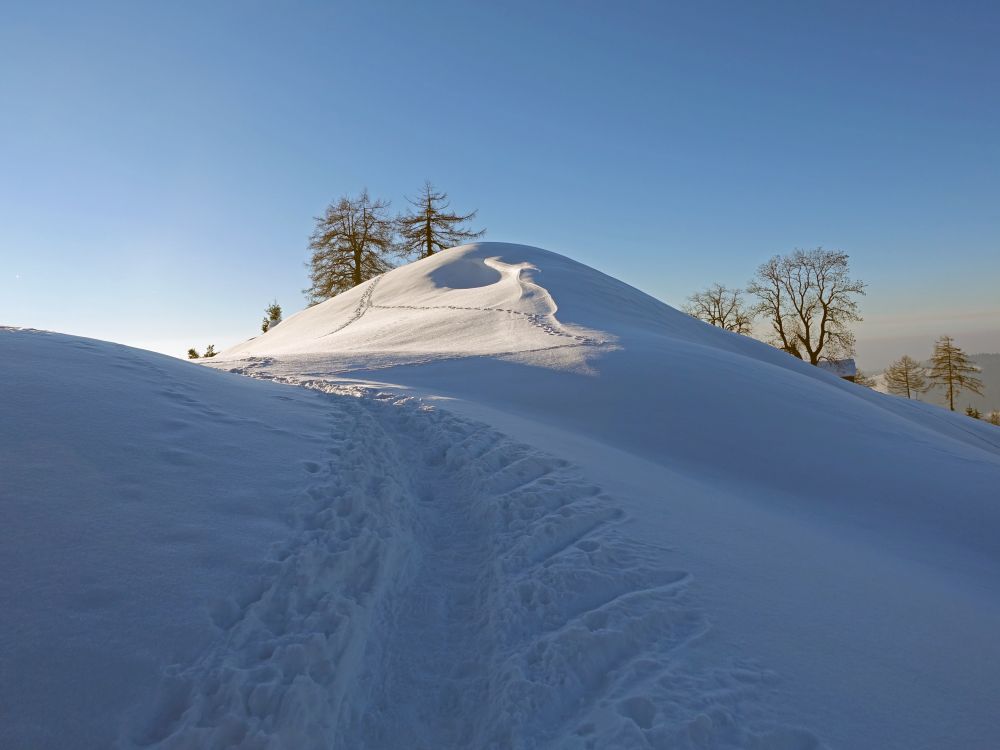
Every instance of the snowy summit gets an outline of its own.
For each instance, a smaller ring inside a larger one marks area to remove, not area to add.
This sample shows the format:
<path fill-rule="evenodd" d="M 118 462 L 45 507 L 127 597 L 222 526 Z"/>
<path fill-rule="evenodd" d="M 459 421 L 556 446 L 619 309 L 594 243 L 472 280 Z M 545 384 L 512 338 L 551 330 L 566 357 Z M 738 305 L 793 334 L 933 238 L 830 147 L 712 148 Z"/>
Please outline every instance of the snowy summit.
<path fill-rule="evenodd" d="M 0 330 L 0 374 L 3 378 L 0 561 L 0 748 L 594 748 L 919 749 L 1000 747 L 1000 431 L 960 415 L 865 389 L 754 340 L 713 328 L 591 268 L 537 247 L 485 242 L 446 250 L 394 270 L 291 317 L 200 366 L 113 344 L 30 330 Z"/>

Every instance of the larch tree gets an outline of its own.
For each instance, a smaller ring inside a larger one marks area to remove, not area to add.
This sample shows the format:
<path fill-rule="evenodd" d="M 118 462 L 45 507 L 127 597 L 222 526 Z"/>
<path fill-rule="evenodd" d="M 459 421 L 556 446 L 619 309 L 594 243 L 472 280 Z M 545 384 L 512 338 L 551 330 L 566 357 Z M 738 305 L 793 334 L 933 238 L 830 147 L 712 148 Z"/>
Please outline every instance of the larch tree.
<path fill-rule="evenodd" d="M 435 191 L 430 182 L 426 182 L 421 193 L 416 199 L 407 199 L 412 206 L 411 210 L 397 218 L 397 225 L 400 238 L 400 250 L 406 254 L 415 254 L 420 258 L 426 258 L 440 250 L 455 246 L 482 236 L 486 230 L 474 231 L 461 226 L 476 216 L 477 210 L 466 214 L 459 214 L 449 210 L 448 194 Z"/>
<path fill-rule="evenodd" d="M 871 389 L 874 389 L 877 384 L 875 378 L 862 371 L 860 368 L 856 368 L 854 379 L 855 384 Z"/>
<path fill-rule="evenodd" d="M 928 375 L 930 382 L 946 390 L 950 410 L 955 411 L 955 397 L 964 389 L 982 396 L 983 382 L 974 375 L 980 371 L 971 361 L 961 348 L 956 345 L 952 337 L 943 334 L 935 343 Z"/>
<path fill-rule="evenodd" d="M 927 390 L 928 387 L 925 368 L 908 355 L 904 355 L 900 359 L 893 362 L 885 369 L 884 374 L 885 385 L 889 393 L 901 396 L 910 399 Z"/>
<path fill-rule="evenodd" d="M 746 335 L 751 332 L 754 310 L 744 302 L 742 289 L 731 289 L 719 284 L 715 284 L 707 289 L 691 295 L 683 308 L 684 312 L 705 322 L 726 330 Z"/>
<path fill-rule="evenodd" d="M 855 297 L 865 294 L 863 282 L 850 278 L 847 253 L 818 248 L 808 251 L 797 249 L 788 256 L 777 255 L 760 266 L 747 291 L 759 298 L 755 310 L 769 322 L 772 329 L 771 343 L 789 353 L 814 365 L 822 360 L 850 356 L 854 348 L 854 336 L 849 325 L 862 320 Z"/>
<path fill-rule="evenodd" d="M 388 214 L 389 203 L 382 200 L 372 200 L 367 190 L 363 190 L 357 198 L 343 197 L 328 206 L 322 217 L 316 217 L 316 226 L 310 238 L 309 248 L 312 252 L 309 264 L 311 285 L 305 292 L 310 304 L 319 303 L 385 272 L 393 267 L 388 258 L 395 250 L 395 235 L 394 222 Z"/>

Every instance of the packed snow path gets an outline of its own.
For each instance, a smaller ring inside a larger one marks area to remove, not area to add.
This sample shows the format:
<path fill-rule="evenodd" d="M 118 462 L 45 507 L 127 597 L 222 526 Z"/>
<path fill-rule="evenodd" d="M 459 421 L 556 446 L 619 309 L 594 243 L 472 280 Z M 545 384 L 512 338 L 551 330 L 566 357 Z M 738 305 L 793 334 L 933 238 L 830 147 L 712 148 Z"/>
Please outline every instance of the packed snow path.
<path fill-rule="evenodd" d="M 326 465 L 305 461 L 303 469 L 313 480 L 298 537 L 273 550 L 272 570 L 254 589 L 216 606 L 219 644 L 196 663 L 171 668 L 155 710 L 123 744 L 134 748 L 239 747 L 465 748 L 818 747 L 811 734 L 769 725 L 762 710 L 773 675 L 751 664 L 709 669 L 691 667 L 686 656 L 709 626 L 687 590 L 690 576 L 673 566 L 669 549 L 635 543 L 618 529 L 629 522 L 612 498 L 582 479 L 571 465 L 509 440 L 489 428 L 399 397 L 313 384 L 333 392 L 330 457 Z"/>

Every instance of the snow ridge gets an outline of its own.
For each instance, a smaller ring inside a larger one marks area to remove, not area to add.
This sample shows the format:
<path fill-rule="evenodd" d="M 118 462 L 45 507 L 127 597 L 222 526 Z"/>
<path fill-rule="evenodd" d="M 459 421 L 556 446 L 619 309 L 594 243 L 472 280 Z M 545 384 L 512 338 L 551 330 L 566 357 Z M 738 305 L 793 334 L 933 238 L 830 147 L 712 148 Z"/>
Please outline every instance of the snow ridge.
<path fill-rule="evenodd" d="M 629 522 L 619 505 L 568 463 L 512 441 L 492 429 L 407 398 L 316 381 L 302 383 L 331 393 L 330 462 L 302 464 L 313 481 L 298 537 L 272 551 L 270 569 L 254 591 L 217 605 L 214 619 L 223 634 L 218 646 L 196 663 L 170 669 L 156 710 L 123 746 L 167 748 L 237 745 L 248 748 L 338 747 L 489 748 L 708 747 L 817 748 L 812 734 L 768 725 L 761 712 L 774 676 L 751 664 L 707 671 L 692 667 L 685 657 L 708 631 L 708 621 L 689 591 L 690 575 L 671 566 L 669 549 L 638 543 L 620 530 Z"/>
<path fill-rule="evenodd" d="M 359 320 L 370 310 L 403 310 L 418 311 L 441 310 L 475 312 L 495 312 L 515 316 L 520 316 L 532 326 L 549 335 L 569 339 L 581 345 L 596 346 L 610 343 L 611 339 L 570 333 L 563 328 L 552 314 L 545 315 L 507 308 L 448 305 L 375 304 L 374 292 L 383 274 L 370 280 L 361 297 L 356 308 L 347 320 L 318 338 L 324 338 L 338 333 Z M 518 273 L 518 283 L 523 284 Z"/>

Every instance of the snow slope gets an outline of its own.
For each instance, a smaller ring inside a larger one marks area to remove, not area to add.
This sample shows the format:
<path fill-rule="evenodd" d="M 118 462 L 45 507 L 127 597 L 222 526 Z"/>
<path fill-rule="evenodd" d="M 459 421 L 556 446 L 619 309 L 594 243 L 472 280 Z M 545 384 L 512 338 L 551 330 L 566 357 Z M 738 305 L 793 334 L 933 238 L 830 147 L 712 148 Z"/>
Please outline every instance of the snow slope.
<path fill-rule="evenodd" d="M 394 389 L 484 421 L 585 468 L 586 477 L 622 499 L 633 539 L 674 548 L 710 605 L 719 652 L 762 658 L 786 682 L 776 717 L 807 726 L 838 747 L 988 747 L 1000 744 L 997 626 L 1000 614 L 1000 431 L 936 408 L 884 396 L 832 377 L 767 346 L 702 324 L 603 274 L 545 250 L 494 242 L 453 249 L 399 269 L 287 320 L 273 332 L 227 351 L 214 366 L 316 387 L 347 382 Z"/>
<path fill-rule="evenodd" d="M 847 384 L 757 342 L 710 328 L 595 270 L 537 248 L 481 242 L 405 266 L 287 319 L 274 329 L 203 364 L 256 377 L 251 379 L 119 346 L 40 332 L 0 330 L 2 454 L 0 556 L 0 747 L 490 748 L 988 748 L 1000 746 L 1000 543 L 1000 429 Z"/>
<path fill-rule="evenodd" d="M 233 608 L 254 598 L 253 581 L 268 574 L 296 529 L 290 517 L 308 483 L 307 461 L 324 461 L 330 420 L 317 395 L 219 375 L 171 358 L 96 341 L 39 332 L 0 330 L 0 421 L 4 443 L 0 456 L 0 506 L 3 510 L 0 599 L 0 745 L 5 748 L 109 747 L 125 712 L 137 700 L 151 699 L 163 668 L 191 660 L 213 642 Z"/>
<path fill-rule="evenodd" d="M 811 747 L 811 736 L 770 716 L 774 675 L 750 659 L 701 664 L 690 648 L 709 631 L 707 615 L 688 591 L 690 577 L 667 547 L 633 539 L 620 504 L 568 462 L 511 440 L 495 430 L 406 398 L 329 385 L 327 393 L 257 382 L 126 347 L 42 332 L 0 330 L 3 369 L 5 444 L 1 504 L 4 509 L 0 637 L 0 746 L 14 748 L 117 747 L 130 748 L 244 747 L 249 748 L 633 747 L 652 740 L 678 747 Z"/>

